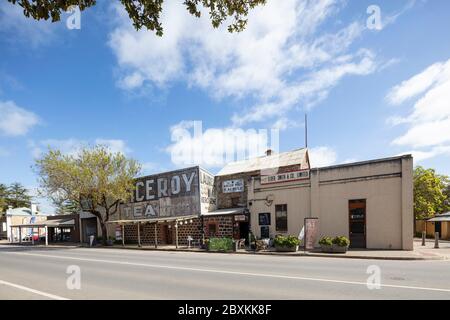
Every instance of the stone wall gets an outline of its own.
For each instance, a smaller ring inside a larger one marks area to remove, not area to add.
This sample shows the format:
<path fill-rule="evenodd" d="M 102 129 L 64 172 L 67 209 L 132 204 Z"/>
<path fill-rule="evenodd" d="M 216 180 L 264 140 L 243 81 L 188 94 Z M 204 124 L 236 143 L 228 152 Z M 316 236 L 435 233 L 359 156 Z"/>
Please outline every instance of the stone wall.
<path fill-rule="evenodd" d="M 251 181 L 251 176 L 259 174 L 256 172 L 251 172 L 249 173 L 245 173 L 235 174 L 223 176 L 219 176 L 215 178 L 215 186 L 217 197 L 217 209 L 223 209 L 241 207 L 247 207 L 247 196 L 249 188 Z M 223 190 L 223 182 L 230 180 L 238 180 L 243 178 L 244 182 L 244 192 L 224 193 Z"/>
<path fill-rule="evenodd" d="M 217 237 L 233 237 L 233 216 L 216 216 L 212 217 L 204 217 L 204 225 L 205 237 L 209 238 L 209 230 L 208 228 L 210 224 L 215 224 L 217 232 L 214 236 Z M 192 224 L 188 219 L 187 223 L 180 224 L 178 228 L 178 242 L 180 246 L 184 246 L 188 245 L 188 237 L 191 236 L 197 243 L 202 240 L 202 218 L 197 218 L 192 220 Z M 171 244 L 175 246 L 176 240 L 175 229 L 174 224 L 163 223 L 157 224 L 158 244 L 165 245 L 167 242 L 166 229 L 171 235 L 172 239 Z M 154 224 L 142 224 L 140 233 L 141 237 L 141 243 L 144 245 L 154 245 L 155 232 L 154 228 Z M 137 244 L 138 241 L 137 224 L 133 225 L 125 225 L 125 244 Z"/>

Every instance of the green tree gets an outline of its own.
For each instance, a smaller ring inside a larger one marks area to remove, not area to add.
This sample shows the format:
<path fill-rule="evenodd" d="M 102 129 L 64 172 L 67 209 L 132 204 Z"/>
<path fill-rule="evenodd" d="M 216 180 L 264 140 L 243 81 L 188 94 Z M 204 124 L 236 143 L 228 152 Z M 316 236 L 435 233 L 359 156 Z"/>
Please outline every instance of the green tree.
<path fill-rule="evenodd" d="M 6 211 L 8 207 L 8 195 L 9 197 L 8 187 L 4 184 L 0 184 L 0 215 L 1 215 L 6 212 Z"/>
<path fill-rule="evenodd" d="M 247 22 L 246 18 L 250 10 L 259 5 L 265 4 L 266 0 L 185 0 L 183 3 L 189 13 L 197 17 L 201 16 L 202 7 L 208 12 L 213 26 L 215 29 L 230 17 L 232 20 L 228 27 L 228 32 L 239 32 L 245 29 Z M 78 6 L 82 11 L 96 4 L 96 0 L 7 0 L 11 3 L 20 5 L 23 9 L 24 15 L 39 20 L 43 19 L 47 20 L 51 18 L 52 22 L 60 21 L 62 13 L 67 11 L 72 6 Z M 155 31 L 158 36 L 163 36 L 163 28 L 160 20 L 164 0 L 120 0 L 137 30 L 145 27 L 149 30 Z"/>
<path fill-rule="evenodd" d="M 12 183 L 8 188 L 8 191 L 7 204 L 13 207 L 13 208 L 26 207 L 30 207 L 32 199 L 32 198 L 29 194 L 29 190 L 25 188 L 21 183 L 15 182 L 16 183 Z"/>
<path fill-rule="evenodd" d="M 64 199 L 54 199 L 53 203 L 56 208 L 56 213 L 59 215 L 63 215 L 76 213 L 80 211 L 81 209 L 77 204 L 72 201 Z"/>
<path fill-rule="evenodd" d="M 425 169 L 419 165 L 414 171 L 414 212 L 417 219 L 430 217 L 436 214 L 441 213 L 449 209 L 448 202 L 448 195 L 446 195 L 445 190 L 447 186 L 448 177 L 436 174 L 435 169 Z"/>
<path fill-rule="evenodd" d="M 78 155 L 65 155 L 59 150 L 50 150 L 37 161 L 35 168 L 39 178 L 42 193 L 54 201 L 62 203 L 68 201 L 89 212 L 96 216 L 101 226 L 104 245 L 108 237 L 106 225 L 112 215 L 116 213 L 121 202 L 130 201 L 134 188 L 134 179 L 140 171 L 140 166 L 134 159 L 127 159 L 122 153 L 112 153 L 106 147 L 98 145 L 91 148 L 84 148 Z"/>

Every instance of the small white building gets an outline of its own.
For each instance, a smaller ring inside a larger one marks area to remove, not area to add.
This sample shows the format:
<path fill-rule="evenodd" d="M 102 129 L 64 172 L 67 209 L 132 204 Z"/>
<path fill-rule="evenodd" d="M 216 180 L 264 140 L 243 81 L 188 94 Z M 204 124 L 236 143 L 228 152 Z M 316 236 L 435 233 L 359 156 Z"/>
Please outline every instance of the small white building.
<path fill-rule="evenodd" d="M 2 233 L 6 233 L 6 237 L 10 242 L 14 242 L 19 241 L 19 231 L 15 228 L 11 228 L 12 226 L 17 225 L 31 224 L 47 220 L 47 215 L 46 215 L 39 211 L 37 204 L 31 204 L 30 208 L 25 207 L 19 208 L 9 208 L 6 212 L 5 218 L 1 225 Z M 23 239 L 30 238 L 32 233 L 32 229 L 23 229 L 21 235 Z"/>

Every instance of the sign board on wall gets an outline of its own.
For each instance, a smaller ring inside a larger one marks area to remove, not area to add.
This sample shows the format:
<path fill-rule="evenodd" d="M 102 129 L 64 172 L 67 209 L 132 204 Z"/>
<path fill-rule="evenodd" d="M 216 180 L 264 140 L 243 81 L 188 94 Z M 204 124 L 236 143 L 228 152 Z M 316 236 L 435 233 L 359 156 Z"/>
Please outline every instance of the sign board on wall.
<path fill-rule="evenodd" d="M 117 227 L 116 225 L 115 232 L 115 237 L 117 241 L 121 241 L 122 239 L 122 226 L 118 225 Z"/>
<path fill-rule="evenodd" d="M 235 221 L 243 222 L 247 221 L 247 216 L 245 215 L 237 215 L 234 217 Z"/>
<path fill-rule="evenodd" d="M 261 176 L 261 184 L 265 184 L 280 183 L 293 181 L 300 180 L 306 180 L 310 178 L 310 171 L 308 170 L 300 170 L 302 171 L 297 171 L 282 173 L 271 175 Z"/>
<path fill-rule="evenodd" d="M 190 215 L 200 214 L 201 206 L 200 202 L 199 167 L 194 167 L 185 169 L 148 176 L 137 179 L 135 185 L 136 186 L 132 203 L 122 204 L 121 209 L 122 219 L 141 219 Z"/>
<path fill-rule="evenodd" d="M 227 193 L 244 192 L 244 180 L 242 179 L 239 179 L 235 180 L 228 180 L 223 182 L 223 193 Z"/>
<path fill-rule="evenodd" d="M 305 246 L 305 250 L 312 250 L 315 248 L 315 244 L 317 239 L 319 228 L 319 219 L 317 218 L 305 218 L 305 240 L 304 242 Z"/>

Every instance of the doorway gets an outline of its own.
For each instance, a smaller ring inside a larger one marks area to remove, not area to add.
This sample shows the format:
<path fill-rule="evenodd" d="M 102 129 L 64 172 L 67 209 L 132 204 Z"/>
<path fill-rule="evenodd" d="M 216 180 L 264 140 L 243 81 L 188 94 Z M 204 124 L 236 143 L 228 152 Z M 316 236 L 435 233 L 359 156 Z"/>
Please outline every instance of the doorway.
<path fill-rule="evenodd" d="M 353 248 L 366 248 L 366 199 L 360 200 L 349 200 L 349 238 L 351 242 L 350 247 Z"/>
<path fill-rule="evenodd" d="M 442 238 L 442 234 L 441 230 L 442 232 L 441 222 L 437 222 L 433 223 L 435 224 L 435 232 L 438 232 L 439 233 L 439 237 L 440 239 Z"/>
<path fill-rule="evenodd" d="M 249 233 L 249 223 L 247 222 L 240 222 L 239 225 L 239 239 L 245 239 L 246 243 L 248 243 Z"/>
<path fill-rule="evenodd" d="M 171 226 L 167 225 L 163 225 L 163 243 L 167 245 L 172 245 L 173 243 L 173 227 L 172 229 Z"/>

